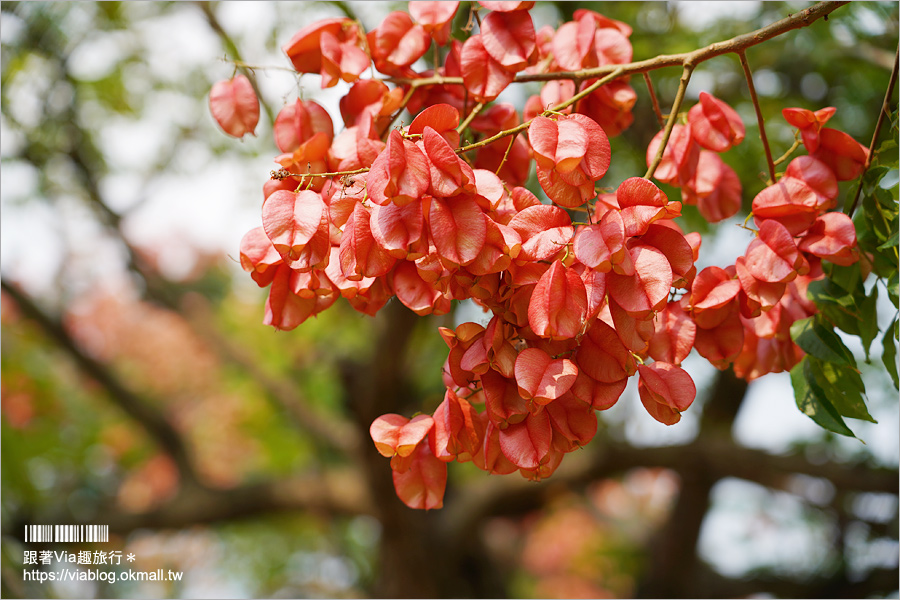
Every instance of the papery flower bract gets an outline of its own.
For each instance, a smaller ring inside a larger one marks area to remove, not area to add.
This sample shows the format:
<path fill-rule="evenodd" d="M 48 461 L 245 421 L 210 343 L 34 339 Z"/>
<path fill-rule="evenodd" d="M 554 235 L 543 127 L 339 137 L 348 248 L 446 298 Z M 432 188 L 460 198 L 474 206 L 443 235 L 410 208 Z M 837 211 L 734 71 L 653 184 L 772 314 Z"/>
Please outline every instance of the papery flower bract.
<path fill-rule="evenodd" d="M 584 283 L 577 272 L 563 266 L 561 262 L 555 260 L 552 266 L 541 276 L 532 293 L 528 308 L 528 323 L 536 335 L 551 339 L 570 339 L 579 334 L 587 316 L 587 298 Z"/>
<path fill-rule="evenodd" d="M 629 249 L 634 268 L 634 275 L 621 275 L 613 271 L 607 276 L 608 294 L 630 315 L 639 319 L 647 317 L 651 312 L 659 311 L 664 307 L 673 282 L 672 269 L 664 254 L 652 246 L 638 244 Z"/>
<path fill-rule="evenodd" d="M 273 131 L 276 144 L 281 151 L 287 153 L 295 150 L 316 134 L 321 132 L 326 134 L 330 143 L 334 136 L 332 120 L 326 110 L 319 104 L 312 100 L 304 101 L 299 99 L 293 104 L 289 104 L 282 108 L 277 116 L 273 126 Z"/>
<path fill-rule="evenodd" d="M 398 455 L 402 457 L 408 457 L 413 453 L 417 445 L 422 441 L 432 428 L 434 424 L 432 417 L 427 415 L 417 415 L 411 419 L 397 414 L 387 414 L 376 418 L 370 426 L 369 433 L 379 453 L 388 458 Z"/>
<path fill-rule="evenodd" d="M 427 510 L 442 508 L 447 479 L 447 464 L 435 457 L 427 444 L 422 443 L 416 446 L 415 452 L 411 455 L 408 468 L 401 472 L 393 470 L 392 474 L 395 490 L 399 498 L 410 508 Z"/>
<path fill-rule="evenodd" d="M 433 454 L 438 458 L 444 461 L 456 460 L 461 463 L 472 459 L 479 451 L 483 442 L 485 427 L 484 421 L 480 419 L 478 413 L 468 400 L 460 397 L 452 390 L 448 389 L 442 402 L 433 414 L 434 428 L 429 438 Z"/>
<path fill-rule="evenodd" d="M 431 231 L 431 238 L 438 254 L 443 260 L 456 265 L 465 265 L 473 261 L 483 249 L 486 241 L 487 230 L 486 217 L 472 196 L 461 195 L 446 199 L 437 197 L 431 198 L 428 223 Z"/>
<path fill-rule="evenodd" d="M 562 358 L 554 359 L 543 350 L 539 348 L 528 348 L 519 353 L 515 363 L 515 376 L 520 395 L 527 400 L 533 400 L 536 404 L 544 405 L 549 404 L 567 392 L 574 383 L 578 373 L 577 367 L 572 361 Z"/>
<path fill-rule="evenodd" d="M 212 114 L 217 123 L 225 133 L 234 137 L 240 138 L 249 133 L 253 135 L 259 119 L 259 101 L 251 83 L 246 76 L 239 74 L 232 79 L 215 83 L 212 87 L 209 94 L 209 106 Z"/>
<path fill-rule="evenodd" d="M 776 221 L 768 219 L 761 222 L 758 237 L 749 244 L 745 256 L 746 265 L 748 270 L 757 280 L 775 283 L 789 281 L 797 276 L 803 259 L 790 232 L 782 225 Z"/>
<path fill-rule="evenodd" d="M 490 13 L 481 20 L 480 31 L 482 44 L 491 57 L 506 69 L 513 72 L 519 71 L 525 68 L 536 47 L 535 31 L 531 16 L 527 11 L 508 11 L 510 12 L 494 11 Z"/>
<path fill-rule="evenodd" d="M 393 75 L 404 76 L 409 66 L 424 55 L 431 42 L 431 37 L 422 25 L 415 23 L 409 13 L 401 11 L 395 11 L 388 14 L 376 28 L 367 34 L 368 47 L 377 70 L 387 75 Z"/>
<path fill-rule="evenodd" d="M 862 173 L 868 158 L 868 149 L 844 132 L 829 128 L 822 128 L 819 133 L 819 145 L 816 151 L 809 155 L 822 161 L 832 169 L 838 181 L 845 181 L 855 179 Z"/>
<path fill-rule="evenodd" d="M 807 109 L 797 108 L 786 108 L 782 110 L 782 114 L 787 122 L 800 130 L 801 136 L 808 153 L 813 153 L 818 149 L 819 141 L 819 132 L 824 124 L 827 122 L 836 111 L 836 107 L 827 107 L 814 112 Z"/>
<path fill-rule="evenodd" d="M 465 87 L 474 100 L 484 103 L 492 101 L 514 80 L 515 74 L 493 58 L 484 46 L 481 34 L 475 34 L 467 39 L 460 52 L 460 67 Z"/>
<path fill-rule="evenodd" d="M 348 127 L 360 124 L 367 115 L 376 129 L 382 130 L 389 124 L 391 115 L 399 108 L 402 102 L 404 91 L 401 87 L 390 88 L 382 81 L 375 79 L 362 79 L 353 83 L 349 91 L 339 100 L 339 108 L 344 124 Z"/>
<path fill-rule="evenodd" d="M 600 272 L 608 272 L 617 264 L 623 260 L 626 251 L 625 244 L 625 226 L 619 210 L 610 210 L 604 214 L 599 223 L 579 227 L 575 234 L 573 242 L 573 251 L 580 262 L 593 269 Z"/>
<path fill-rule="evenodd" d="M 658 313 L 654 320 L 654 334 L 649 343 L 648 354 L 655 360 L 673 364 L 677 366 L 681 364 L 688 355 L 693 347 L 697 328 L 694 322 L 681 307 L 678 302 L 672 301 L 667 304 L 666 308 Z"/>
<path fill-rule="evenodd" d="M 697 326 L 706 329 L 714 328 L 725 320 L 732 311 L 734 302 L 741 288 L 741 283 L 725 270 L 715 266 L 709 266 L 700 271 L 695 278 L 691 287 L 690 300 L 690 311 Z"/>
<path fill-rule="evenodd" d="M 388 137 L 388 141 L 384 149 L 374 161 L 366 177 L 369 198 L 376 204 L 384 204 L 391 202 L 401 206 L 420 199 L 427 191 L 430 184 L 429 163 L 422 151 L 411 141 L 403 139 L 399 131 L 393 130 Z"/>
<path fill-rule="evenodd" d="M 735 171 L 728 165 L 714 152 L 702 150 L 699 156 L 696 170 L 693 178 L 682 187 L 682 196 L 685 203 L 697 205 L 699 211 L 706 220 L 712 223 L 718 222 L 735 215 L 741 209 L 742 193 L 742 185 Z"/>
<path fill-rule="evenodd" d="M 425 1 L 413 0 L 408 3 L 408 9 L 411 16 L 434 40 L 437 44 L 442 46 L 447 44 L 450 38 L 450 31 L 453 19 L 459 7 L 459 1 Z"/>
<path fill-rule="evenodd" d="M 616 383 L 626 379 L 636 371 L 636 360 L 620 340 L 615 330 L 608 324 L 597 318 L 581 339 L 581 343 L 575 356 L 575 361 L 580 370 L 594 380 L 603 383 Z"/>
<path fill-rule="evenodd" d="M 701 147 L 714 152 L 724 152 L 743 141 L 745 134 L 744 125 L 736 111 L 727 104 L 702 90 L 699 95 L 699 103 L 693 106 L 688 113 L 688 119 L 691 125 L 691 134 L 693 138 Z"/>
<path fill-rule="evenodd" d="M 694 139 L 690 130 L 690 124 L 686 125 L 675 124 L 673 128 L 659 164 L 653 173 L 653 177 L 664 183 L 680 187 L 691 181 L 697 168 L 701 147 Z M 652 164 L 660 146 L 665 132 L 661 130 L 653 138 L 647 148 L 646 160 L 648 167 Z"/>
<path fill-rule="evenodd" d="M 849 216 L 840 212 L 830 212 L 818 217 L 801 240 L 799 244 L 799 249 L 836 264 L 846 266 L 854 264 L 859 258 L 859 253 L 856 248 L 857 242 L 855 226 Z"/>
<path fill-rule="evenodd" d="M 242 238 L 240 245 L 240 263 L 243 269 L 251 274 L 252 279 L 261 287 L 265 287 L 271 284 L 276 272 L 276 267 L 283 262 L 281 255 L 279 254 L 266 234 L 261 225 L 247 232 Z"/>
<path fill-rule="evenodd" d="M 574 232 L 569 215 L 561 208 L 554 206 L 540 204 L 524 208 L 507 223 L 519 234 L 522 240 L 522 249 L 518 260 L 527 261 L 541 261 L 548 260 L 565 250 L 565 246 L 570 240 Z"/>
<path fill-rule="evenodd" d="M 297 193 L 281 190 L 274 193 L 266 199 L 262 209 L 262 219 L 264 230 L 278 252 L 290 267 L 296 269 L 306 269 L 327 265 L 331 246 L 329 232 L 328 208 L 320 194 L 307 190 Z"/>
<path fill-rule="evenodd" d="M 462 193 L 473 193 L 475 186 L 475 175 L 471 167 L 456 154 L 447 140 L 429 126 L 425 126 L 421 146 L 429 164 L 431 191 L 432 195 L 446 198 Z"/>
<path fill-rule="evenodd" d="M 321 88 L 333 87 L 341 79 L 347 82 L 354 82 L 370 63 L 369 55 L 360 47 L 362 41 L 358 26 L 352 19 L 342 17 L 320 20 L 298 31 L 289 42 L 282 46 L 283 51 L 291 61 L 296 71 L 300 73 L 319 73 L 322 77 Z"/>
<path fill-rule="evenodd" d="M 546 406 L 546 410 L 550 419 L 554 434 L 552 444 L 562 452 L 569 452 L 585 445 L 593 439 L 597 432 L 598 425 L 597 418 L 591 403 L 583 401 L 573 394 L 565 394 Z"/>
<path fill-rule="evenodd" d="M 499 431 L 499 442 L 501 451 L 505 457 L 518 467 L 522 469 L 535 469 L 545 462 L 550 452 L 553 432 L 549 416 L 545 410 L 535 414 L 530 412 L 523 421 L 511 424 L 506 428 Z"/>
<path fill-rule="evenodd" d="M 398 259 L 390 254 L 375 241 L 371 226 L 371 212 L 363 203 L 357 203 L 344 228 L 340 243 L 340 250 L 339 254 L 342 271 L 345 277 L 351 280 L 358 280 L 364 277 L 378 277 L 388 274 Z"/>
<path fill-rule="evenodd" d="M 659 422 L 667 425 L 671 425 L 679 421 L 682 413 L 690 406 L 696 395 L 696 387 L 690 375 L 681 368 L 665 362 L 655 362 L 649 365 L 639 365 L 638 369 L 640 376 L 638 387 L 640 399 L 650 415 Z"/>

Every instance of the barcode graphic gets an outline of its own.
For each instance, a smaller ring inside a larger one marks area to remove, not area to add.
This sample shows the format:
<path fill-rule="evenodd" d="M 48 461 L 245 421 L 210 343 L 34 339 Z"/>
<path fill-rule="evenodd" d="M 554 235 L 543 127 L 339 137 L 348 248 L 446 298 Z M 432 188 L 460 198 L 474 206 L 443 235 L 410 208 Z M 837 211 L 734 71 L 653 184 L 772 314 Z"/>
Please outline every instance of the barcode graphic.
<path fill-rule="evenodd" d="M 108 525 L 25 525 L 25 541 L 33 543 L 60 542 L 108 542 Z"/>

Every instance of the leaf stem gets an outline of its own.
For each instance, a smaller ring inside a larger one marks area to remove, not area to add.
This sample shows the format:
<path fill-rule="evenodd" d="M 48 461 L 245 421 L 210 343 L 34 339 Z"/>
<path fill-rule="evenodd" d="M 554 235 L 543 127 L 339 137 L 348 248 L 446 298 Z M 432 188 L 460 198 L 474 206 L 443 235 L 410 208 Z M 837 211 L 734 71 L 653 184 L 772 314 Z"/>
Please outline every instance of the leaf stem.
<path fill-rule="evenodd" d="M 863 177 L 870 167 L 875 147 L 885 116 L 889 111 L 889 105 L 898 77 L 898 60 L 900 60 L 900 44 L 898 48 L 895 58 L 894 64 L 882 106 L 868 151 L 867 157 L 862 172 L 859 177 L 859 183 L 857 187 L 853 202 L 847 214 L 852 217 L 858 205 L 863 183 Z"/>
<path fill-rule="evenodd" d="M 767 161 L 769 172 L 769 178 L 768 185 L 774 184 L 776 180 L 775 171 L 775 166 L 765 130 L 764 120 L 753 81 L 753 77 L 743 49 L 737 52 L 747 83 L 750 96 L 756 113 L 761 141 L 762 141 Z"/>
<path fill-rule="evenodd" d="M 370 168 L 368 167 L 363 167 L 359 169 L 350 171 L 345 171 L 321 173 L 299 173 L 287 172 L 287 175 L 301 178 L 310 177 L 338 177 L 361 174 L 369 172 Z"/>
<path fill-rule="evenodd" d="M 461 133 L 471 122 L 483 108 L 484 104 L 480 101 L 467 115 L 457 128 L 457 132 Z"/>
<path fill-rule="evenodd" d="M 510 153 L 511 149 L 515 143 L 516 135 L 514 135 L 510 138 L 510 142 L 499 165 L 495 171 L 495 176 L 496 174 L 499 178 L 499 174 L 504 165 L 507 160 Z"/>
<path fill-rule="evenodd" d="M 798 149 L 802 142 L 799 138 L 795 138 L 795 140 L 791 147 L 785 152 L 782 156 L 775 160 L 773 164 L 777 167 L 790 157 L 793 153 L 795 151 Z"/>
<path fill-rule="evenodd" d="M 660 106 L 650 77 L 649 72 L 644 72 L 643 77 L 648 89 L 654 111 L 657 117 L 660 127 L 665 126 L 665 120 L 661 112 Z"/>
<path fill-rule="evenodd" d="M 666 124 L 663 137 L 653 161 L 643 178 L 650 179 L 661 161 L 670 136 L 676 122 L 681 105 L 684 99 L 685 94 L 694 66 L 692 62 L 686 61 L 683 67 L 683 72 L 675 99 Z"/>

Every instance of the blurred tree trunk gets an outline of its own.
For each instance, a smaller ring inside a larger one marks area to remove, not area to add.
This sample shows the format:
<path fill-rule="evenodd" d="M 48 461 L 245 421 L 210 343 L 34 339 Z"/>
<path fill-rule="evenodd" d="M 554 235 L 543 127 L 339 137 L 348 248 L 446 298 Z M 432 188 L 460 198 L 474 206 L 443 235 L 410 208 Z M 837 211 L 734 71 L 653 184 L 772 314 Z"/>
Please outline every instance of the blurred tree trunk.
<path fill-rule="evenodd" d="M 377 597 L 401 598 L 444 597 L 504 597 L 503 584 L 490 567 L 490 560 L 474 532 L 466 544 L 457 544 L 448 536 L 442 512 L 409 509 L 395 494 L 389 461 L 377 452 L 369 437 L 369 427 L 374 419 L 386 413 L 410 414 L 421 401 L 410 392 L 407 355 L 416 350 L 409 344 L 415 327 L 429 324 L 428 320 L 421 319 L 397 301 L 391 301 L 376 317 L 371 359 L 347 361 L 340 367 L 349 410 L 353 413 L 363 443 L 360 460 L 382 529 L 377 569 L 378 577 L 373 594 Z"/>

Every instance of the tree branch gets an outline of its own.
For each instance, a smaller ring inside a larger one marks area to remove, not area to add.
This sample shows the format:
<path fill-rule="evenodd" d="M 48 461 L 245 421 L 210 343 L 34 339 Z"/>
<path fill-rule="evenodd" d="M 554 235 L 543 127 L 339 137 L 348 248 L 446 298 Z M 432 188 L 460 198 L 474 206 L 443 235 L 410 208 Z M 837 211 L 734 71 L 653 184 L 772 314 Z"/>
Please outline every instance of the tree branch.
<path fill-rule="evenodd" d="M 247 484 L 228 489 L 197 488 L 181 488 L 175 496 L 161 505 L 146 512 L 135 513 L 121 510 L 112 499 L 96 509 L 96 515 L 109 525 L 110 531 L 124 535 L 139 529 L 179 529 L 196 525 L 251 518 L 273 513 L 306 511 L 328 517 L 344 515 L 373 515 L 372 504 L 363 483 L 365 477 L 354 469 L 342 470 L 336 468 L 321 476 L 309 476 Z M 94 518 L 93 516 L 75 518 L 66 503 L 60 503 L 59 508 L 41 515 L 21 513 L 7 521 L 8 527 L 5 534 L 21 539 L 24 528 L 20 524 L 39 522 L 69 523 Z"/>
<path fill-rule="evenodd" d="M 562 486 L 579 487 L 596 480 L 618 476 L 637 467 L 662 467 L 678 472 L 701 470 L 718 479 L 732 477 L 749 481 L 774 489 L 788 489 L 793 476 L 802 475 L 826 479 L 837 488 L 865 492 L 885 492 L 897 494 L 899 487 L 896 470 L 833 462 L 813 463 L 801 455 L 779 455 L 741 446 L 728 439 L 697 439 L 688 445 L 644 448 L 634 447 L 618 442 L 596 440 L 588 447 L 567 457 L 552 478 L 536 483 L 513 477 L 493 477 L 473 480 L 453 491 L 454 501 L 445 503 L 444 513 L 447 527 L 458 530 L 460 535 L 466 535 L 487 516 L 521 513 L 539 508 L 554 488 Z"/>
<path fill-rule="evenodd" d="M 828 1 L 819 3 L 762 28 L 690 52 L 667 55 L 661 55 L 645 60 L 615 65 L 606 65 L 590 69 L 529 74 L 519 74 L 514 78 L 514 83 L 537 82 L 567 79 L 579 81 L 607 76 L 618 69 L 622 69 L 620 77 L 669 67 L 684 66 L 687 62 L 696 65 L 727 53 L 736 53 L 774 38 L 793 30 L 809 26 L 814 22 L 827 16 L 835 10 L 849 3 L 848 1 Z M 438 83 L 446 85 L 464 85 L 462 77 L 443 77 Z M 411 84 L 419 79 L 388 77 L 383 80 L 402 85 Z"/>
<path fill-rule="evenodd" d="M 0 284 L 4 293 L 14 300 L 25 316 L 39 326 L 43 332 L 69 354 L 83 372 L 103 386 L 114 404 L 136 421 L 161 448 L 164 452 L 170 456 L 178 467 L 183 482 L 198 483 L 192 460 L 181 435 L 163 415 L 147 400 L 128 388 L 113 372 L 104 365 L 85 354 L 59 321 L 46 314 L 27 294 L 8 282 L 5 278 L 0 278 Z"/>

